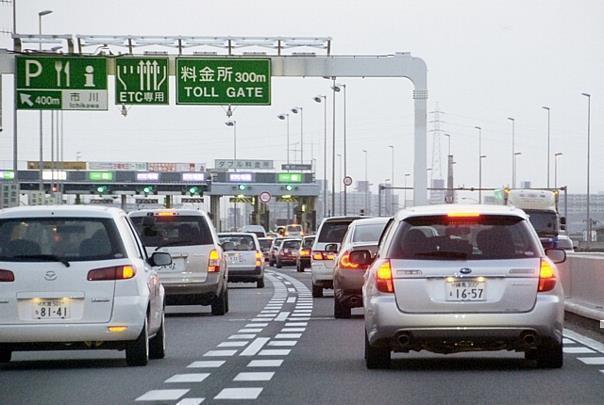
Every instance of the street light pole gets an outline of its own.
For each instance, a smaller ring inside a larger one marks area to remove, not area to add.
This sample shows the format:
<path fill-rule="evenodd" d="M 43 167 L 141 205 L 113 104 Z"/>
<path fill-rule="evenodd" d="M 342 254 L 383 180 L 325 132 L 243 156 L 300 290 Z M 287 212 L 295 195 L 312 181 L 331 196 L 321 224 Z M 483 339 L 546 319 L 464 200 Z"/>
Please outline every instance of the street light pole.
<path fill-rule="evenodd" d="M 407 177 L 411 176 L 410 175 L 410 173 L 405 173 L 404 176 L 404 208 L 406 208 L 407 196 Z"/>
<path fill-rule="evenodd" d="M 335 171 L 336 149 L 336 94 L 337 88 L 335 84 L 335 77 L 333 77 L 332 96 L 333 101 L 332 110 L 332 186 L 331 211 L 333 216 L 335 212 Z"/>
<path fill-rule="evenodd" d="M 395 151 L 394 145 L 388 145 L 389 148 L 391 148 L 391 172 L 392 170 L 391 177 L 391 186 L 393 187 L 395 186 L 394 182 L 395 166 L 394 168 L 395 160 L 395 155 L 394 151 Z M 390 205 L 390 209 L 393 215 L 394 215 L 394 189 L 391 189 L 390 197 L 391 197 Z"/>
<path fill-rule="evenodd" d="M 515 119 L 511 117 L 506 118 L 512 123 L 512 180 L 511 187 L 514 188 L 516 187 L 516 180 L 515 153 Z"/>
<path fill-rule="evenodd" d="M 297 114 L 299 111 L 300 115 L 300 142 L 301 146 L 300 155 L 300 163 L 304 165 L 303 154 L 304 148 L 303 137 L 304 139 L 303 132 L 303 107 L 299 106 L 301 107 L 295 107 L 291 109 L 292 113 Z"/>
<path fill-rule="evenodd" d="M 558 187 L 558 164 L 558 158 L 564 154 L 562 152 L 558 152 L 554 154 L 555 160 L 554 181 L 555 185 L 554 186 L 556 190 Z"/>
<path fill-rule="evenodd" d="M 227 126 L 233 127 L 233 152 L 234 160 L 233 158 L 234 170 L 236 173 L 237 169 L 237 149 L 236 144 L 237 146 L 236 139 L 236 122 L 237 121 L 234 120 L 225 122 L 226 127 Z M 237 215 L 238 217 L 237 210 L 237 197 L 235 197 L 233 204 L 233 208 L 234 208 L 233 212 L 234 224 L 235 232 L 237 229 Z"/>
<path fill-rule="evenodd" d="M 285 120 L 286 122 L 286 144 L 287 150 L 286 154 L 287 164 L 289 166 L 290 162 L 290 145 L 289 126 L 289 113 L 288 113 L 278 115 L 279 120 Z M 289 167 L 288 167 L 288 171 L 289 171 Z"/>
<path fill-rule="evenodd" d="M 339 214 L 343 216 L 343 191 L 342 193 L 343 187 L 342 166 L 342 154 L 337 154 L 338 162 L 339 177 L 338 181 L 339 185 L 339 198 L 338 196 L 339 204 Z"/>
<path fill-rule="evenodd" d="M 550 186 L 550 107 L 548 106 L 542 106 L 543 109 L 547 111 L 547 183 L 547 188 L 551 187 Z"/>
<path fill-rule="evenodd" d="M 43 112 L 41 109 L 39 112 L 39 191 L 44 192 L 43 169 L 44 171 L 43 152 Z M 52 13 L 52 10 L 44 10 L 39 12 L 38 13 L 38 31 L 39 35 L 42 35 L 42 16 L 48 15 Z M 43 50 L 41 41 L 39 44 L 39 51 Z M 17 172 L 15 172 L 15 177 L 17 176 Z"/>
<path fill-rule="evenodd" d="M 368 216 L 370 215 L 368 205 L 369 188 L 368 175 L 368 151 L 365 149 L 363 149 L 364 156 L 365 170 L 365 215 Z"/>
<path fill-rule="evenodd" d="M 478 200 L 480 205 L 482 201 L 481 197 L 482 193 L 481 187 L 482 177 L 482 155 L 481 134 L 481 127 L 479 126 L 474 126 L 476 127 L 474 128 L 478 130 L 478 139 L 479 165 L 479 169 L 478 167 L 479 173 L 479 196 Z"/>
<path fill-rule="evenodd" d="M 343 88 L 343 176 L 347 178 L 347 124 L 346 126 L 347 116 L 346 114 L 347 110 L 347 88 L 346 84 L 339 84 L 335 86 Z M 344 215 L 347 215 L 347 185 L 344 185 L 343 193 L 344 205 Z"/>
<path fill-rule="evenodd" d="M 514 153 L 513 168 L 513 172 L 515 177 L 517 173 L 516 163 L 517 165 L 517 156 L 519 156 L 523 153 L 521 152 L 516 152 Z M 515 180 L 514 183 L 515 185 Z"/>
<path fill-rule="evenodd" d="M 587 186 L 586 207 L 587 211 L 586 224 L 587 242 L 587 248 L 589 248 L 591 243 L 591 229 L 590 206 L 590 128 L 591 114 L 590 109 L 591 99 L 591 95 L 587 93 L 580 93 L 587 98 L 588 103 L 587 120 Z"/>
<path fill-rule="evenodd" d="M 318 103 L 323 103 L 324 115 L 324 127 L 323 156 L 324 169 L 323 172 L 323 217 L 325 218 L 327 215 L 327 110 L 326 95 L 320 95 L 313 98 L 314 101 Z"/>

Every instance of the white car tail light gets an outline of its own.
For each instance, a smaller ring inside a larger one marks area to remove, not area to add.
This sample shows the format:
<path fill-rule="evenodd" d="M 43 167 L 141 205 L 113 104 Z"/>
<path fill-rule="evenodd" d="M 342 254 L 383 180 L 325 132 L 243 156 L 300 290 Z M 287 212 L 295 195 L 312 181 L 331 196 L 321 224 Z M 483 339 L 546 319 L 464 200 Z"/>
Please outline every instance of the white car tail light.
<path fill-rule="evenodd" d="M 134 278 L 136 271 L 133 266 L 127 265 L 117 266 L 95 269 L 89 271 L 87 277 L 87 281 L 96 281 L 119 280 L 124 280 Z"/>

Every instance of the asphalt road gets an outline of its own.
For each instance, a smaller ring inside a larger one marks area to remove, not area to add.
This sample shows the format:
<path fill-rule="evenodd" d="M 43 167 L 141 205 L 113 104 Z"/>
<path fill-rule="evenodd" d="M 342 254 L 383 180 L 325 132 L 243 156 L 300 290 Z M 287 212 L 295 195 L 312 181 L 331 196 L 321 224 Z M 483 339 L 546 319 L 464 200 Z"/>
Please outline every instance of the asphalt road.
<path fill-rule="evenodd" d="M 394 355 L 391 370 L 366 370 L 363 359 L 363 322 L 361 310 L 354 310 L 351 320 L 333 320 L 333 297 L 312 299 L 310 292 L 310 273 L 296 273 L 294 268 L 284 268 L 266 276 L 269 281 L 265 289 L 257 289 L 254 284 L 230 284 L 230 312 L 225 316 L 212 316 L 207 307 L 181 306 L 167 308 L 168 355 L 165 359 L 151 361 L 148 366 L 133 368 L 126 365 L 123 353 L 107 351 L 72 351 L 15 353 L 13 362 L 0 367 L 0 404 L 119 404 L 138 403 L 190 405 L 204 403 L 283 404 L 444 404 L 450 403 L 485 404 L 493 403 L 604 404 L 604 346 L 569 331 L 565 340 L 565 366 L 558 370 L 540 370 L 524 360 L 520 354 L 504 352 L 446 355 L 436 355 L 424 352 Z"/>

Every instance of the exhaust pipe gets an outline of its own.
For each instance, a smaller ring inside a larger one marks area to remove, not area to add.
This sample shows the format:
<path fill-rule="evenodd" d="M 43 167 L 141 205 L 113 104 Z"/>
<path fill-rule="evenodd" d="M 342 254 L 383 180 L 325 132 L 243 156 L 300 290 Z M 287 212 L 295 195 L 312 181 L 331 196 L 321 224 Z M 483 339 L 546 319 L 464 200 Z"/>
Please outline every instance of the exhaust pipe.
<path fill-rule="evenodd" d="M 534 346 L 537 342 L 537 337 L 535 333 L 533 332 L 526 332 L 521 336 L 521 340 L 525 345 L 530 346 Z"/>
<path fill-rule="evenodd" d="M 408 333 L 404 332 L 402 332 L 396 336 L 396 340 L 398 344 L 399 344 L 401 348 L 404 348 L 410 345 L 411 341 L 411 337 Z"/>

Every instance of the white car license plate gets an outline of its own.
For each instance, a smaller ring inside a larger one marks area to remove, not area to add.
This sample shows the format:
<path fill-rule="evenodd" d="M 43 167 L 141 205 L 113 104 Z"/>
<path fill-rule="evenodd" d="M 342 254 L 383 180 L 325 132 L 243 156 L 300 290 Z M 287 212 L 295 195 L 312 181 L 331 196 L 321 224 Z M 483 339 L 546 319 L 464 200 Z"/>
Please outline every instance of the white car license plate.
<path fill-rule="evenodd" d="M 227 262 L 230 264 L 237 264 L 241 262 L 241 256 L 238 254 L 231 254 L 227 256 Z"/>
<path fill-rule="evenodd" d="M 33 319 L 69 319 L 70 315 L 70 305 L 67 301 L 60 299 L 42 299 L 44 300 L 37 301 L 33 303 Z"/>
<path fill-rule="evenodd" d="M 446 301 L 486 301 L 486 282 L 470 281 L 455 281 L 446 283 Z"/>

